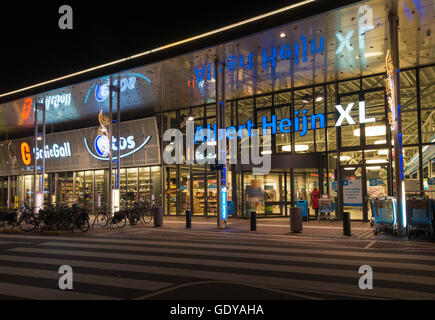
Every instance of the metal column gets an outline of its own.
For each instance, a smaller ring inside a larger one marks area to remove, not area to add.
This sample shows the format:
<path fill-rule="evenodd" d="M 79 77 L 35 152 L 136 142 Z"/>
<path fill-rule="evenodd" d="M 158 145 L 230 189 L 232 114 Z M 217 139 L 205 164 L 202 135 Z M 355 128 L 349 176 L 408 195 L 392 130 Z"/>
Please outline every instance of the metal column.
<path fill-rule="evenodd" d="M 112 115 L 113 109 L 113 95 L 112 76 L 110 76 L 109 91 L 109 129 L 108 127 L 109 148 L 110 152 L 109 153 L 109 174 L 108 178 L 109 186 L 109 205 L 109 209 L 112 213 L 113 197 L 112 191 L 113 189 L 112 177 L 113 173 L 113 162 L 112 137 L 113 113 Z"/>
<path fill-rule="evenodd" d="M 220 137 L 219 131 L 225 128 L 225 66 L 222 62 L 222 74 L 219 78 L 219 63 L 218 56 L 216 56 L 215 63 L 215 74 L 216 80 L 215 84 L 216 88 L 216 112 L 217 134 L 217 140 L 218 162 L 221 158 L 223 163 L 218 163 L 219 165 L 223 164 L 222 169 L 217 170 L 217 224 L 219 229 L 225 229 L 227 224 L 226 220 L 222 221 L 222 207 L 227 204 L 222 204 L 222 187 L 226 187 L 226 141 L 226 135 Z M 221 80 L 221 97 L 219 94 L 219 90 L 220 82 Z M 220 150 L 219 145 L 224 146 L 224 150 Z M 220 138 L 222 138 L 223 142 L 221 142 Z"/>
<path fill-rule="evenodd" d="M 120 181 L 121 149 L 120 132 L 121 114 L 120 99 L 121 93 L 120 89 L 121 85 L 121 80 L 120 75 L 118 75 L 118 79 L 117 86 L 114 88 L 117 94 L 117 170 L 116 174 L 117 173 L 116 177 L 117 179 L 116 183 L 117 189 L 120 189 Z M 126 177 L 127 179 L 127 174 Z"/>
<path fill-rule="evenodd" d="M 35 214 L 36 212 L 35 202 L 36 198 L 36 190 L 37 170 L 37 160 L 36 153 L 37 155 L 38 137 L 38 105 L 37 98 L 35 99 L 34 116 L 34 150 L 33 154 L 34 158 L 34 168 L 33 187 L 33 191 L 31 199 L 32 199 L 32 203 L 34 210 Z"/>
<path fill-rule="evenodd" d="M 406 202 L 403 183 L 403 165 L 402 142 L 401 110 L 400 103 L 400 93 L 399 80 L 400 76 L 399 69 L 398 29 L 399 25 L 398 8 L 397 0 L 390 0 L 388 4 L 389 40 L 390 51 L 393 70 L 392 75 L 392 88 L 391 92 L 394 110 L 393 123 L 394 153 L 394 173 L 397 204 L 397 216 L 398 236 L 406 236 Z"/>
<path fill-rule="evenodd" d="M 42 157 L 41 178 L 39 181 L 39 187 L 38 192 L 44 192 L 44 184 L 45 162 L 45 133 L 46 127 L 45 123 L 46 119 L 45 113 L 46 114 L 45 102 L 39 103 L 37 96 L 35 99 L 35 108 L 34 113 L 35 111 L 34 128 L 34 150 L 33 154 L 34 158 L 34 171 L 33 188 L 32 203 L 36 213 L 36 205 L 35 207 L 36 199 L 37 173 L 38 167 L 37 163 L 38 143 L 39 136 L 42 135 Z M 43 113 L 42 133 L 39 132 L 38 113 L 40 109 Z"/>

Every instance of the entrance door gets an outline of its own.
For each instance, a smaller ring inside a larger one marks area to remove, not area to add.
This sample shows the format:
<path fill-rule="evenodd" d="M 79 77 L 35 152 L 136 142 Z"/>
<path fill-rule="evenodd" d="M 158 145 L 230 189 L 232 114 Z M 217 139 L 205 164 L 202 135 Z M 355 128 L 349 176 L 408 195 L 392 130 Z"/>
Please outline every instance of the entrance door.
<path fill-rule="evenodd" d="M 202 172 L 200 173 L 196 172 L 192 174 L 192 178 L 193 206 L 193 215 L 210 216 L 217 216 L 217 179 L 216 174 L 212 173 L 206 173 Z"/>
<path fill-rule="evenodd" d="M 318 169 L 294 169 L 294 174 L 295 198 L 297 202 L 295 205 L 300 205 L 303 203 L 306 207 L 311 215 L 314 215 L 314 209 L 309 210 L 308 208 L 312 208 L 311 194 L 316 188 L 320 193 L 319 182 L 319 178 Z"/>

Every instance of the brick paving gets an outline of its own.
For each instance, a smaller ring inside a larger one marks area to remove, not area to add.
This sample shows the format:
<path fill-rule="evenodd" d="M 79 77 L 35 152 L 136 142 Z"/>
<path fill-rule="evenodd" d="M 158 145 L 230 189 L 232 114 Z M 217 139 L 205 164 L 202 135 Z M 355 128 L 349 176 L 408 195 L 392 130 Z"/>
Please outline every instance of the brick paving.
<path fill-rule="evenodd" d="M 216 217 L 212 217 L 192 216 L 192 231 L 205 232 L 225 234 L 225 233 L 238 234 L 274 235 L 279 236 L 290 235 L 296 237 L 307 237 L 331 239 L 350 239 L 371 241 L 376 240 L 384 240 L 390 242 L 409 242 L 408 238 L 400 238 L 388 233 L 382 233 L 375 236 L 369 222 L 351 221 L 351 237 L 343 236 L 343 226 L 342 221 L 311 220 L 303 222 L 303 231 L 300 233 L 291 233 L 290 228 L 289 217 L 278 218 L 257 219 L 257 231 L 250 231 L 250 219 L 243 219 L 233 218 L 229 220 L 229 224 L 225 230 L 218 230 L 217 225 Z M 151 231 L 146 228 L 154 228 L 154 223 L 152 223 L 145 225 L 130 226 L 128 223 L 124 229 L 110 228 L 100 228 L 96 227 L 90 232 L 91 234 L 96 232 L 104 234 L 125 233 L 131 234 L 136 229 L 148 234 Z M 178 231 L 182 232 L 186 231 L 185 216 L 165 216 L 163 220 L 163 225 L 159 229 L 163 231 L 166 230 L 173 233 Z M 424 234 L 412 239 L 411 242 L 424 244 L 434 242 L 434 239 L 425 238 Z M 382 245 L 377 243 L 374 247 Z M 91 215 L 91 223 L 94 218 Z"/>

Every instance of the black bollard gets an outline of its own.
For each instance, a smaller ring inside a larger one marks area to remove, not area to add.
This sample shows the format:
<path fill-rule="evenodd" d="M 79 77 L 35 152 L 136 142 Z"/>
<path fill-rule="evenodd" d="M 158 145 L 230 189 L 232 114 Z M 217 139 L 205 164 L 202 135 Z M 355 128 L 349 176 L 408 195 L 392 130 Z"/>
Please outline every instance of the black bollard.
<path fill-rule="evenodd" d="M 155 206 L 154 209 L 154 225 L 155 227 L 159 227 L 163 225 L 163 218 L 162 207 L 160 206 Z"/>
<path fill-rule="evenodd" d="M 189 229 L 191 228 L 191 212 L 188 210 L 186 210 L 186 228 Z"/>
<path fill-rule="evenodd" d="M 253 211 L 252 210 L 250 219 L 251 225 L 251 229 L 249 230 L 253 231 L 256 231 L 256 213 L 257 212 Z"/>
<path fill-rule="evenodd" d="M 350 216 L 350 212 L 343 212 L 343 234 L 346 236 L 351 236 L 351 227 Z"/>

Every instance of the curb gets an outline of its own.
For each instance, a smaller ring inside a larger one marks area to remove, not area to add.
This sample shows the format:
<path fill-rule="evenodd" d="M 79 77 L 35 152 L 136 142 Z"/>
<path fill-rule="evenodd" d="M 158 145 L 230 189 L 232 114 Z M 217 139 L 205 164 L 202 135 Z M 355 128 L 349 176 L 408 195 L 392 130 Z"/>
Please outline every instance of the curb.
<path fill-rule="evenodd" d="M 59 231 L 42 231 L 41 234 L 44 235 L 60 235 L 63 233 Z"/>
<path fill-rule="evenodd" d="M 20 233 L 21 231 L 22 230 L 17 230 L 11 229 L 13 230 L 8 230 L 4 229 L 3 231 L 2 229 L 2 233 Z"/>

